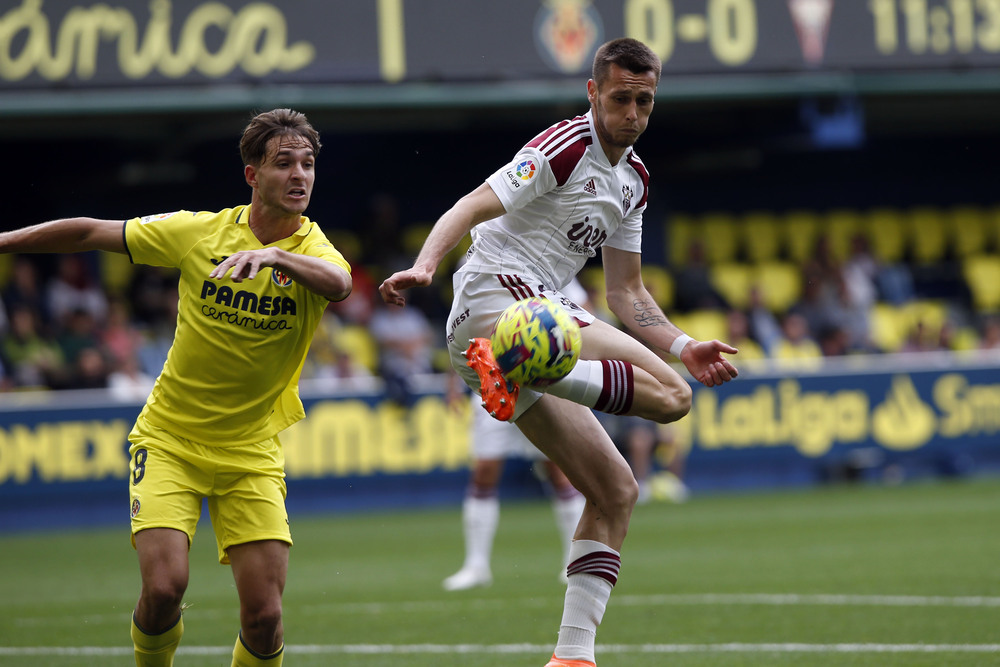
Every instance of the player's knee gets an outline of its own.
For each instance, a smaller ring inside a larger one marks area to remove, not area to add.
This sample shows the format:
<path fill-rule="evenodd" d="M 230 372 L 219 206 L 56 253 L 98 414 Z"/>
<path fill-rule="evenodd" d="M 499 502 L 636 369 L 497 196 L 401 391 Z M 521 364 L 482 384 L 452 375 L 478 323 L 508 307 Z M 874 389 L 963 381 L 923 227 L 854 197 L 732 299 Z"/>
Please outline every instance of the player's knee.
<path fill-rule="evenodd" d="M 282 616 L 282 609 L 280 601 L 276 601 L 250 607 L 244 607 L 242 615 L 242 624 L 245 635 L 255 637 L 270 636 L 276 633 L 281 624 Z"/>
<path fill-rule="evenodd" d="M 656 412 L 647 418 L 653 421 L 663 424 L 674 422 L 688 414 L 691 408 L 693 392 L 688 382 L 681 380 L 675 383 L 662 385 L 662 396 Z"/>
<path fill-rule="evenodd" d="M 186 579 L 162 577 L 152 581 L 143 583 L 141 594 L 147 608 L 154 611 L 157 615 L 172 611 L 180 607 L 187 585 Z"/>

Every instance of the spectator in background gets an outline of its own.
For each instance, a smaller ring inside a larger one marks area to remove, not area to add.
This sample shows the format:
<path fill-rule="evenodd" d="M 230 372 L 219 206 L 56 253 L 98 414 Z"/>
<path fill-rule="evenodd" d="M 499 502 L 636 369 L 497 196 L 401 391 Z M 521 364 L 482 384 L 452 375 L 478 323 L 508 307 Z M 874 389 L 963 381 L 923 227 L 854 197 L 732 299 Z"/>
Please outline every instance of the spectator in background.
<path fill-rule="evenodd" d="M 91 312 L 83 308 L 72 310 L 65 315 L 62 326 L 57 329 L 56 341 L 59 346 L 64 359 L 71 367 L 77 364 L 79 355 L 83 350 L 97 348 L 101 345 L 96 320 Z"/>
<path fill-rule="evenodd" d="M 73 363 L 69 366 L 66 380 L 57 388 L 74 390 L 93 389 L 103 389 L 108 387 L 108 379 L 109 369 L 104 356 L 99 348 L 95 346 L 80 349 Z"/>
<path fill-rule="evenodd" d="M 137 356 L 133 355 L 125 357 L 118 357 L 113 368 L 108 377 L 108 388 L 111 395 L 114 399 L 125 402 L 145 403 L 155 383 L 155 377 L 145 373 L 142 369 Z"/>
<path fill-rule="evenodd" d="M 675 308 L 681 312 L 704 309 L 713 310 L 723 309 L 728 307 L 726 300 L 716 289 L 711 281 L 710 268 L 706 258 L 705 250 L 702 239 L 694 238 L 689 244 L 686 262 L 676 270 L 675 281 Z"/>
<path fill-rule="evenodd" d="M 99 330 L 99 337 L 101 346 L 114 368 L 127 361 L 136 361 L 140 349 L 143 343 L 143 333 L 132 321 L 128 302 L 120 298 L 109 299 L 108 317 Z"/>
<path fill-rule="evenodd" d="M 740 359 L 744 362 L 764 359 L 767 355 L 761 344 L 750 335 L 750 319 L 746 313 L 735 308 L 726 312 L 727 340 L 739 350 Z"/>
<path fill-rule="evenodd" d="M 871 351 L 875 349 L 871 336 L 871 310 L 878 299 L 877 277 L 880 271 L 880 266 L 871 251 L 867 236 L 859 233 L 852 236 L 850 253 L 841 270 L 842 278 L 842 296 L 844 319 L 838 323 L 846 338 L 846 349 L 860 351 Z M 822 332 L 831 327 L 827 327 L 817 331 Z"/>
<path fill-rule="evenodd" d="M 379 353 L 379 374 L 385 380 L 388 396 L 401 405 L 409 406 L 413 399 L 413 377 L 433 372 L 433 343 L 435 331 L 423 311 L 418 308 L 396 308 L 380 303 L 370 320 L 369 329 L 378 345 Z"/>
<path fill-rule="evenodd" d="M 461 569 L 444 580 L 443 587 L 449 591 L 458 591 L 492 584 L 491 554 L 499 521 L 500 505 L 499 488 L 507 459 L 518 458 L 533 460 L 542 469 L 551 492 L 553 511 L 562 546 L 562 567 L 559 578 L 565 582 L 565 568 L 568 564 L 570 545 L 586 501 L 556 465 L 550 461 L 511 423 L 495 420 L 480 407 L 480 397 L 472 395 L 471 407 L 472 419 L 470 446 L 473 459 L 470 477 L 462 507 L 462 519 L 465 554 Z M 448 404 L 454 406 L 465 401 L 466 394 L 458 387 L 460 380 L 453 374 L 449 383 Z"/>
<path fill-rule="evenodd" d="M 37 312 L 25 304 L 19 304 L 11 311 L 11 331 L 2 341 L 3 356 L 9 365 L 10 374 L 17 387 L 42 389 L 60 384 L 66 373 L 64 357 L 58 345 L 48 339 L 40 333 Z"/>
<path fill-rule="evenodd" d="M 63 326 L 75 311 L 83 310 L 87 312 L 97 321 L 102 321 L 106 318 L 108 307 L 107 297 L 99 282 L 95 278 L 85 256 L 75 255 L 61 255 L 58 259 L 57 274 L 49 283 L 46 290 L 46 296 L 51 313 L 56 322 Z"/>
<path fill-rule="evenodd" d="M 38 319 L 37 325 L 40 331 L 46 331 L 51 320 L 51 314 L 44 288 L 40 280 L 37 266 L 31 258 L 24 256 L 13 257 L 13 264 L 11 277 L 3 290 L 2 297 L 8 313 L 12 315 L 14 309 L 25 308 L 35 313 Z"/>
<path fill-rule="evenodd" d="M 781 326 L 776 316 L 765 304 L 761 289 L 757 284 L 750 286 L 749 295 L 749 303 L 746 314 L 747 326 L 747 335 L 759 344 L 765 354 L 769 356 L 773 355 L 773 348 L 782 337 Z"/>
<path fill-rule="evenodd" d="M 778 341 L 774 348 L 772 355 L 782 366 L 789 368 L 819 368 L 822 364 L 822 351 L 812 336 L 808 321 L 803 315 L 793 312 L 788 312 L 782 320 L 782 339 Z"/>
<path fill-rule="evenodd" d="M 980 326 L 981 333 L 978 345 L 978 349 L 984 351 L 1000 351 L 1000 317 L 994 316 L 986 316 L 983 320 Z"/>

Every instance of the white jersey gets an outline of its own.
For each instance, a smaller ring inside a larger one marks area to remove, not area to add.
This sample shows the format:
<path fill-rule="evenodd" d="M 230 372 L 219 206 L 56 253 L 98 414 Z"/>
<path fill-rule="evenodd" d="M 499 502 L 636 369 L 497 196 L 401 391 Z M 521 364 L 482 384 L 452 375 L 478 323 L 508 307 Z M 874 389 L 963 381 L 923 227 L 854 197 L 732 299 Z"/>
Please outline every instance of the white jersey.
<path fill-rule="evenodd" d="M 543 280 L 549 289 L 560 289 L 570 282 L 600 247 L 605 246 L 637 253 L 641 252 L 642 214 L 647 203 L 648 174 L 643 163 L 630 148 L 616 165 L 610 163 L 597 138 L 592 115 L 588 114 L 558 123 L 540 134 L 519 151 L 513 160 L 488 178 L 487 182 L 502 202 L 507 213 L 472 229 L 473 242 L 461 271 L 495 274 L 528 274 Z"/>

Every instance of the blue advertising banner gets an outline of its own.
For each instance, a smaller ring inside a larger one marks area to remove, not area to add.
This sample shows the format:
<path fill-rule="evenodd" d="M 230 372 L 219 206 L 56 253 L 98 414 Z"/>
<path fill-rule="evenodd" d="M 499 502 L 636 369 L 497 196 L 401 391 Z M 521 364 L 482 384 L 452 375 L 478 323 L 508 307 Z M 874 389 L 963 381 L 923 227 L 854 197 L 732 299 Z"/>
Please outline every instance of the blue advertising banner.
<path fill-rule="evenodd" d="M 714 390 L 695 385 L 692 412 L 672 427 L 679 445 L 687 452 L 686 481 L 695 491 L 813 484 L 842 480 L 898 481 L 911 477 L 1000 471 L 1000 361 L 926 355 L 919 359 L 867 360 L 862 367 L 832 368 L 814 372 L 748 370 L 737 380 Z M 430 389 L 406 408 L 389 401 L 380 390 L 334 393 L 302 389 L 308 417 L 283 433 L 291 512 L 318 510 L 351 510 L 460 502 L 467 479 L 469 458 L 469 414 L 448 408 L 441 393 Z M 119 521 L 127 525 L 128 433 L 141 405 L 115 403 L 95 394 L 66 394 L 0 396 L 0 530 Z M 538 494 L 537 482 L 525 475 L 504 492 Z"/>

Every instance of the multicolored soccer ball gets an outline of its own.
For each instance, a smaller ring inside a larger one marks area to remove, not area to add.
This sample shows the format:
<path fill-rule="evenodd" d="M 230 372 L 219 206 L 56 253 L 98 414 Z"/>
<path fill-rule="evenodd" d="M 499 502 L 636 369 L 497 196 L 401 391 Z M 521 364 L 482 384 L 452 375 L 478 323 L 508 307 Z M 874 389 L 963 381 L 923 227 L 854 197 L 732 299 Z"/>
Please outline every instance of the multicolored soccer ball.
<path fill-rule="evenodd" d="M 562 306 L 545 298 L 531 297 L 516 302 L 504 310 L 495 323 L 491 336 L 491 345 L 494 356 L 505 379 L 520 385 L 545 386 L 563 378 L 573 369 L 579 358 L 581 346 L 581 335 L 579 326 L 576 321 Z"/>

